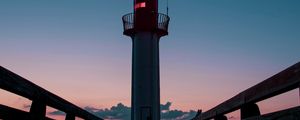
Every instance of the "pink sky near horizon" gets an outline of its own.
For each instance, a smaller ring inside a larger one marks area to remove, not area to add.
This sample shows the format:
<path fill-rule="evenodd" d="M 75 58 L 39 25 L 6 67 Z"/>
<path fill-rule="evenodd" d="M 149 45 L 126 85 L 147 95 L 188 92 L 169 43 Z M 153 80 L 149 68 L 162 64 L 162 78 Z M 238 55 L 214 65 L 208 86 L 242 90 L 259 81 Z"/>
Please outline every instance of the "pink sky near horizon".
<path fill-rule="evenodd" d="M 41 51 L 36 51 L 25 54 L 20 51 L 13 50 L 5 57 L 0 60 L 2 66 L 25 78 L 59 96 L 81 107 L 90 106 L 98 108 L 109 108 L 118 103 L 122 103 L 130 107 L 131 71 L 131 52 L 122 53 L 123 59 L 119 59 L 115 54 L 109 55 L 102 51 L 98 54 L 103 56 L 99 58 L 91 55 L 79 54 L 79 56 L 73 56 L 72 54 L 60 53 L 54 54 L 55 52 L 46 55 L 38 54 L 44 50 L 42 48 Z M 161 103 L 164 104 L 168 101 L 173 103 L 170 109 L 179 109 L 185 111 L 202 109 L 205 111 L 232 97 L 242 91 L 262 81 L 294 64 L 295 63 L 283 63 L 276 65 L 274 61 L 269 61 L 269 58 L 250 57 L 241 55 L 234 53 L 224 57 L 221 55 L 212 55 L 194 59 L 194 54 L 175 53 L 166 54 L 165 44 L 171 44 L 171 42 L 162 41 L 161 44 L 161 98 Z M 282 97 L 276 98 L 277 100 L 266 103 L 262 108 L 262 112 L 274 111 L 288 107 L 298 105 L 298 91 L 293 91 L 290 95 Z M 17 100 L 20 98 L 13 95 L 7 95 L 6 92 L 0 92 L 0 104 L 10 105 L 22 109 L 24 104 L 31 104 L 28 101 L 23 103 Z M 93 46 L 92 43 L 86 43 L 83 45 L 77 45 L 74 47 L 87 46 Z M 131 47 L 129 40 L 126 48 L 129 52 Z M 176 56 L 178 61 L 169 61 L 173 59 L 171 56 Z M 99 45 L 100 48 L 106 48 L 103 45 Z M 222 58 L 222 61 L 219 61 L 215 58 Z M 276 103 L 281 103 L 277 106 L 272 106 Z M 66 42 L 61 45 L 68 45 Z M 236 112 L 234 115 L 239 116 Z M 72 50 L 68 48 L 66 51 Z M 285 101 L 287 99 L 292 101 Z M 284 101 L 282 104 L 280 101 Z"/>
<path fill-rule="evenodd" d="M 90 106 L 101 109 L 108 108 L 117 104 L 118 103 L 122 103 L 126 105 L 126 106 L 130 106 L 130 88 L 125 88 L 130 86 L 130 84 L 123 88 L 113 88 L 105 87 L 102 91 L 92 92 L 96 90 L 87 86 L 94 84 L 89 84 L 85 85 L 85 83 L 79 84 L 75 84 L 66 86 L 63 81 L 57 80 L 59 81 L 46 82 L 37 79 L 43 79 L 49 81 L 51 80 L 51 76 L 55 74 L 63 74 L 57 71 L 50 74 L 49 76 L 45 75 L 45 77 L 41 76 L 43 71 L 39 70 L 35 71 L 36 75 L 28 71 L 30 70 L 22 71 L 9 69 L 16 73 L 30 80 L 38 85 L 67 100 L 83 108 L 83 107 Z M 180 94 L 183 93 L 192 89 L 184 89 L 180 91 L 167 92 L 165 91 L 169 89 L 180 88 L 178 85 L 184 86 L 184 82 L 183 84 L 177 84 L 173 86 L 162 86 L 162 93 L 161 104 L 164 104 L 168 101 L 172 102 L 171 109 L 177 109 L 185 111 L 201 109 L 205 111 L 211 108 L 235 95 L 234 92 L 227 92 L 233 90 L 224 90 L 217 96 L 215 96 L 206 91 L 198 92 L 191 92 L 191 94 Z M 298 89 L 292 91 L 258 103 L 263 114 L 280 110 L 296 106 L 298 106 L 299 102 L 299 93 Z M 29 110 L 28 108 L 24 108 L 25 105 L 30 105 L 31 101 L 17 95 L 8 92 L 0 89 L 0 97 L 1 95 L 0 103 L 6 105 L 16 108 L 25 110 Z M 234 118 L 239 118 L 239 112 L 234 112 L 227 115 L 230 116 L 234 116 Z M 47 115 L 50 117 L 57 119 L 64 119 L 64 116 L 59 116 Z M 113 89 L 124 89 L 120 91 L 115 91 L 112 93 L 108 93 L 106 89 L 110 90 Z M 73 77 L 69 78 L 67 77 L 60 76 L 60 78 L 68 79 L 75 78 Z M 54 110 L 52 109 L 47 109 L 48 113 Z M 204 90 L 211 90 L 206 88 L 201 89 Z M 221 90 L 224 88 L 218 88 L 216 90 Z M 77 75 L 72 72 L 67 74 L 72 74 Z M 199 96 L 194 96 L 194 94 L 199 94 Z M 164 95 L 166 94 L 170 95 L 171 97 Z M 217 91 L 212 91 L 210 92 L 214 93 Z M 54 76 L 53 80 L 57 79 Z M 111 83 L 106 83 L 107 86 Z M 119 84 L 125 84 L 124 82 Z M 227 83 L 221 83 L 224 85 Z M 237 93 L 242 91 L 236 91 Z M 90 94 L 86 94 L 90 92 Z M 25 70 L 26 68 L 22 69 Z"/>

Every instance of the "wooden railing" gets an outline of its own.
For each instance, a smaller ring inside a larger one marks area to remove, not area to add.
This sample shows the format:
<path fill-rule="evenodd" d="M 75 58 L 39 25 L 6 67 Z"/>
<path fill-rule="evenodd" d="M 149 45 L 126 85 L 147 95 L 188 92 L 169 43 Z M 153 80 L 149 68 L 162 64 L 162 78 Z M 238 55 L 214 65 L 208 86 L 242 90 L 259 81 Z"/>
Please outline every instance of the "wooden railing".
<path fill-rule="evenodd" d="M 7 120 L 32 120 L 32 118 L 30 114 L 31 113 L 29 113 L 25 111 L 13 108 L 3 105 L 0 104 L 0 119 Z M 43 120 L 55 120 L 47 117 L 44 117 Z"/>
<path fill-rule="evenodd" d="M 207 111 L 203 113 L 199 112 L 193 120 L 207 120 L 211 119 L 220 120 L 227 120 L 227 117 L 223 115 L 239 109 L 241 110 L 241 119 L 247 119 L 252 120 L 256 118 L 259 119 L 275 119 L 274 116 L 281 114 L 287 113 L 287 110 L 279 111 L 275 113 L 267 115 L 261 115 L 259 108 L 256 103 L 263 100 L 276 96 L 289 91 L 295 89 L 299 88 L 300 82 L 300 62 L 296 64 L 273 76 L 254 86 L 242 92 L 228 100 Z M 280 117 L 284 118 L 288 116 L 288 119 L 296 120 L 300 119 L 300 111 L 298 106 L 296 108 L 288 110 L 290 114 L 285 115 Z"/>
<path fill-rule="evenodd" d="M 220 120 L 227 120 L 226 114 L 239 109 L 241 110 L 241 119 L 247 120 L 268 119 L 282 118 L 295 120 L 300 119 L 300 106 L 264 115 L 261 115 L 259 108 L 256 103 L 263 100 L 276 96 L 289 91 L 295 89 L 299 88 L 300 82 L 300 63 L 298 63 L 277 74 L 250 88 L 242 92 L 228 100 L 207 111 L 203 113 L 199 112 L 193 120 L 207 120 L 211 119 Z M 25 120 L 46 120 L 51 119 L 46 117 L 46 106 L 49 106 L 64 112 L 66 113 L 66 120 L 75 120 L 75 117 L 79 117 L 88 120 L 103 120 L 97 117 L 90 113 L 73 104 L 54 94 L 42 88 L 14 73 L 0 66 L 0 88 L 19 95 L 32 100 L 31 108 L 29 112 L 19 110 L 2 105 L 0 105 L 0 119 L 17 119 L 21 118 Z"/>
<path fill-rule="evenodd" d="M 66 113 L 66 120 L 75 120 L 75 117 L 79 117 L 84 119 L 87 120 L 101 120 L 103 119 L 99 118 L 92 114 L 73 104 L 54 94 L 44 89 L 14 73 L 0 66 L 0 88 L 21 96 L 22 96 L 33 101 L 30 108 L 30 112 L 26 114 L 26 112 L 8 107 L 3 105 L 0 105 L 0 119 L 10 119 L 10 114 L 14 114 L 16 116 L 14 117 L 19 117 L 23 119 L 34 120 L 42 120 L 46 119 L 46 106 L 49 106 Z M 24 117 L 21 116 L 26 116 Z"/>

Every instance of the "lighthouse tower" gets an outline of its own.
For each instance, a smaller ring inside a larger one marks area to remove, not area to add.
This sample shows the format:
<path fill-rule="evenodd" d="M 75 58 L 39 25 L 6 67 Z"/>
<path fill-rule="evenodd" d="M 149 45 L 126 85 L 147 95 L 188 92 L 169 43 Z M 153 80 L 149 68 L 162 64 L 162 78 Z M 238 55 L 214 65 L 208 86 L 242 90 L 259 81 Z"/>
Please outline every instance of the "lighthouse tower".
<path fill-rule="evenodd" d="M 131 36 L 133 45 L 132 50 L 132 93 L 131 104 L 132 108 L 131 113 L 131 120 L 160 120 L 160 88 L 159 65 L 159 39 L 163 36 L 168 35 L 168 31 L 169 17 L 166 15 L 158 13 L 158 0 L 134 0 L 134 13 L 127 14 L 122 17 L 124 30 L 124 35 Z"/>

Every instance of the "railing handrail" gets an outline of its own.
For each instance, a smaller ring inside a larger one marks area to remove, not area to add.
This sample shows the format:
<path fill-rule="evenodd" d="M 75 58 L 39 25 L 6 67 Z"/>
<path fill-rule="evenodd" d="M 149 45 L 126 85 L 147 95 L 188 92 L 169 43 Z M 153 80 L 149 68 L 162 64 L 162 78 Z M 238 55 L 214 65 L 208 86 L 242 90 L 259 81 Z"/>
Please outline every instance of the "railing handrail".
<path fill-rule="evenodd" d="M 122 19 L 124 22 L 134 24 L 134 16 L 135 13 L 128 13 L 124 15 L 123 15 Z M 162 16 L 160 17 L 164 19 L 158 19 L 158 24 L 162 23 L 166 23 L 169 22 L 170 18 L 168 15 L 161 13 L 154 13 L 152 14 L 157 14 L 158 18 L 160 16 Z M 133 18 L 133 19 L 126 19 L 128 18 Z"/>
<path fill-rule="evenodd" d="M 213 118 L 217 116 L 226 114 L 239 109 L 240 108 L 244 105 L 261 101 L 272 97 L 289 91 L 298 88 L 300 84 L 300 62 L 299 62 L 277 74 L 250 88 L 242 92 L 226 101 L 207 111 L 194 118 L 194 120 L 207 120 Z"/>
<path fill-rule="evenodd" d="M 169 16 L 162 13 L 152 13 L 157 15 L 157 24 L 155 30 L 158 30 L 162 32 L 161 36 L 167 35 L 168 33 L 168 29 L 170 18 Z M 134 14 L 136 13 L 130 13 L 126 14 L 122 17 L 124 33 L 125 34 L 127 35 L 132 34 L 131 32 L 135 32 L 135 23 L 134 19 L 135 21 Z M 130 32 L 128 32 L 129 30 Z"/>
<path fill-rule="evenodd" d="M 101 120 L 103 119 L 99 118 L 92 114 L 75 105 L 60 97 L 44 89 L 24 78 L 8 70 L 1 66 L 0 67 L 0 88 L 19 95 L 29 99 L 33 101 L 40 101 L 44 103 L 49 106 L 62 111 L 68 114 L 72 114 L 79 117 L 90 120 Z"/>
<path fill-rule="evenodd" d="M 22 110 L 17 109 L 4 105 L 0 104 L 0 119 L 9 120 L 31 120 L 35 119 L 31 117 L 30 115 L 31 114 L 27 112 Z M 44 118 L 42 119 L 44 120 L 54 120 L 54 119 L 46 117 Z"/>

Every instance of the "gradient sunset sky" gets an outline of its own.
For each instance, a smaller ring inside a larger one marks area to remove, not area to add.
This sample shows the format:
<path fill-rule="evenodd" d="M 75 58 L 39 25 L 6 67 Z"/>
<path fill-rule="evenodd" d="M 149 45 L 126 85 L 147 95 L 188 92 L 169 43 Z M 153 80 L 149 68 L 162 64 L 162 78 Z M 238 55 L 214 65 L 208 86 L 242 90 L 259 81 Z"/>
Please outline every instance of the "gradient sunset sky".
<path fill-rule="evenodd" d="M 168 36 L 161 38 L 160 45 L 161 103 L 172 102 L 172 109 L 179 109 L 184 111 L 201 109 L 205 111 L 292 65 L 300 61 L 300 0 L 169 0 L 169 14 L 171 18 Z M 131 39 L 122 34 L 123 30 L 121 18 L 124 14 L 132 12 L 133 0 L 0 0 L 0 65 L 24 77 L 38 85 L 82 107 L 91 106 L 98 108 L 108 108 L 121 102 L 130 107 L 131 79 Z M 295 90 L 265 102 L 261 102 L 261 111 L 265 113 L 299 105 L 299 99 L 298 90 Z M 22 109 L 30 103 L 28 100 L 0 89 L 0 103 Z M 159 0 L 161 13 L 166 13 L 166 0 Z"/>

